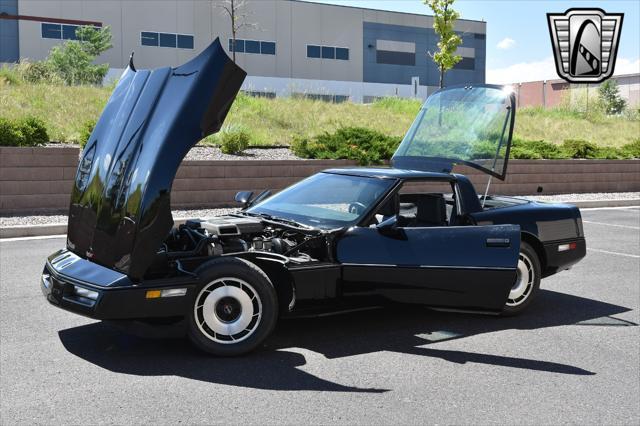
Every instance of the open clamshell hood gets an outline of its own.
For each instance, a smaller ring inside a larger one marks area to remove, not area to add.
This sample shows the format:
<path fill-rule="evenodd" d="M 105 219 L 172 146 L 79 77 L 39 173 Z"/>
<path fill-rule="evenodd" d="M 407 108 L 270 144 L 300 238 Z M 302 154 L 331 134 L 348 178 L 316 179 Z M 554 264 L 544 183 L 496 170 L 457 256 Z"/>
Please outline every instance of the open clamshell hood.
<path fill-rule="evenodd" d="M 67 248 L 79 256 L 124 273 L 135 279 L 140 279 L 153 261 L 155 255 L 173 226 L 170 204 L 171 186 L 180 163 L 191 147 L 204 137 L 219 130 L 246 75 L 225 53 L 217 39 L 190 62 L 176 68 L 161 68 L 153 70 L 136 70 L 131 62 L 120 79 L 88 141 L 79 164 L 71 197 L 69 216 Z"/>
<path fill-rule="evenodd" d="M 454 86 L 437 91 L 426 100 L 414 122 L 392 158 L 391 164 L 394 168 L 449 173 L 456 164 L 468 165 L 500 179 L 505 180 L 515 120 L 515 97 L 511 89 L 493 85 L 474 85 L 472 86 Z"/>

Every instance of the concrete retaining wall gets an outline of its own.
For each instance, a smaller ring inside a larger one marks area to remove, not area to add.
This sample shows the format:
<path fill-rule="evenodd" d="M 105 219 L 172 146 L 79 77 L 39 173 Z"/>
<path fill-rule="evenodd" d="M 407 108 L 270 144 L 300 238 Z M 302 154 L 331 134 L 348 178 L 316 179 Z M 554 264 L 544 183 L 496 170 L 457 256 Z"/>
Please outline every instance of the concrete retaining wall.
<path fill-rule="evenodd" d="M 259 191 L 266 188 L 279 190 L 322 169 L 355 165 L 353 161 L 310 160 L 306 161 L 186 161 L 181 166 L 173 186 L 172 201 L 174 208 L 219 207 L 233 205 L 233 195 L 240 190 Z M 67 210 L 78 158 L 78 148 L 22 148 L 0 147 L 0 214 L 58 212 Z M 640 160 L 510 160 L 508 178 L 505 182 L 494 179 L 490 190 L 491 194 L 518 195 L 536 194 L 538 186 L 543 188 L 543 194 L 640 191 Z M 465 166 L 454 171 L 468 175 L 479 191 L 483 193 L 488 176 Z"/>

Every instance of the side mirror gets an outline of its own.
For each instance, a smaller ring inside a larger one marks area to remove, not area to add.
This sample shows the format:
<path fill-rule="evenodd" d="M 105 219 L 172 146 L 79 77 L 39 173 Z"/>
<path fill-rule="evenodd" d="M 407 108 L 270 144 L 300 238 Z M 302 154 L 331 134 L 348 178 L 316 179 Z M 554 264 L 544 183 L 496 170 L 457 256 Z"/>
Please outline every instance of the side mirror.
<path fill-rule="evenodd" d="M 394 215 L 380 223 L 376 227 L 379 233 L 385 236 L 396 239 L 406 239 L 406 235 L 403 229 L 398 226 L 398 216 Z"/>
<path fill-rule="evenodd" d="M 250 191 L 241 191 L 235 194 L 235 201 L 243 205 L 243 207 L 246 207 L 249 203 L 254 192 Z"/>

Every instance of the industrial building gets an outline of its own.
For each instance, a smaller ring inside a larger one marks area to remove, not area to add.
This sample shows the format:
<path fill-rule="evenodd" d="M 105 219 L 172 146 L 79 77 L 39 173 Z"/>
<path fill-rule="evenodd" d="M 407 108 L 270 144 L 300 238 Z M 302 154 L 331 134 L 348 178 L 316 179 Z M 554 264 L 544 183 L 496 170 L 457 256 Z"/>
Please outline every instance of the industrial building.
<path fill-rule="evenodd" d="M 218 36 L 227 50 L 235 49 L 237 61 L 249 74 L 242 89 L 263 96 L 279 96 L 302 95 L 336 101 L 367 102 L 382 96 L 425 97 L 438 86 L 439 71 L 427 53 L 436 51 L 438 38 L 433 29 L 433 16 L 313 3 L 295 0 L 248 0 L 242 14 L 245 25 L 238 33 L 236 43 L 232 45 L 230 19 L 220 7 L 220 1 L 186 0 L 1 0 L 0 5 L 0 62 L 14 62 L 24 59 L 43 60 L 54 45 L 75 37 L 75 28 L 79 25 L 110 26 L 113 36 L 113 47 L 98 59 L 111 65 L 110 76 L 115 76 L 127 65 L 131 52 L 135 52 L 135 63 L 138 68 L 151 68 L 184 63 L 193 57 Z M 486 22 L 460 19 L 455 26 L 464 41 L 457 52 L 464 58 L 445 76 L 445 84 L 485 83 Z"/>

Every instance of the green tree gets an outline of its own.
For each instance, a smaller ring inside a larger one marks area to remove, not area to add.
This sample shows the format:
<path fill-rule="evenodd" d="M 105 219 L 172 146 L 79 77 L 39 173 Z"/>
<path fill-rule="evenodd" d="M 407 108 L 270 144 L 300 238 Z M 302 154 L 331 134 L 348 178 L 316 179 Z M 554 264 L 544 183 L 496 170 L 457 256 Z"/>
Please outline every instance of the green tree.
<path fill-rule="evenodd" d="M 604 109 L 607 114 L 618 114 L 624 111 L 626 104 L 626 100 L 620 96 L 619 89 L 616 81 L 610 79 L 602 83 L 598 89 L 599 99 Z"/>
<path fill-rule="evenodd" d="M 437 45 L 440 51 L 434 53 L 428 52 L 439 68 L 440 76 L 439 85 L 441 89 L 444 85 L 444 73 L 454 67 L 462 58 L 460 55 L 454 55 L 458 47 L 462 42 L 462 38 L 454 32 L 455 21 L 459 18 L 460 14 L 451 7 L 455 0 L 424 0 L 424 3 L 430 7 L 434 15 L 434 31 L 439 35 L 440 40 Z"/>
<path fill-rule="evenodd" d="M 88 84 L 100 84 L 108 70 L 108 64 L 101 64 L 97 65 L 93 63 L 97 56 L 112 47 L 111 40 L 111 32 L 109 27 L 97 28 L 90 26 L 84 26 L 76 29 L 77 40 L 69 40 L 52 48 L 46 61 L 51 70 L 63 80 L 67 85 Z"/>

